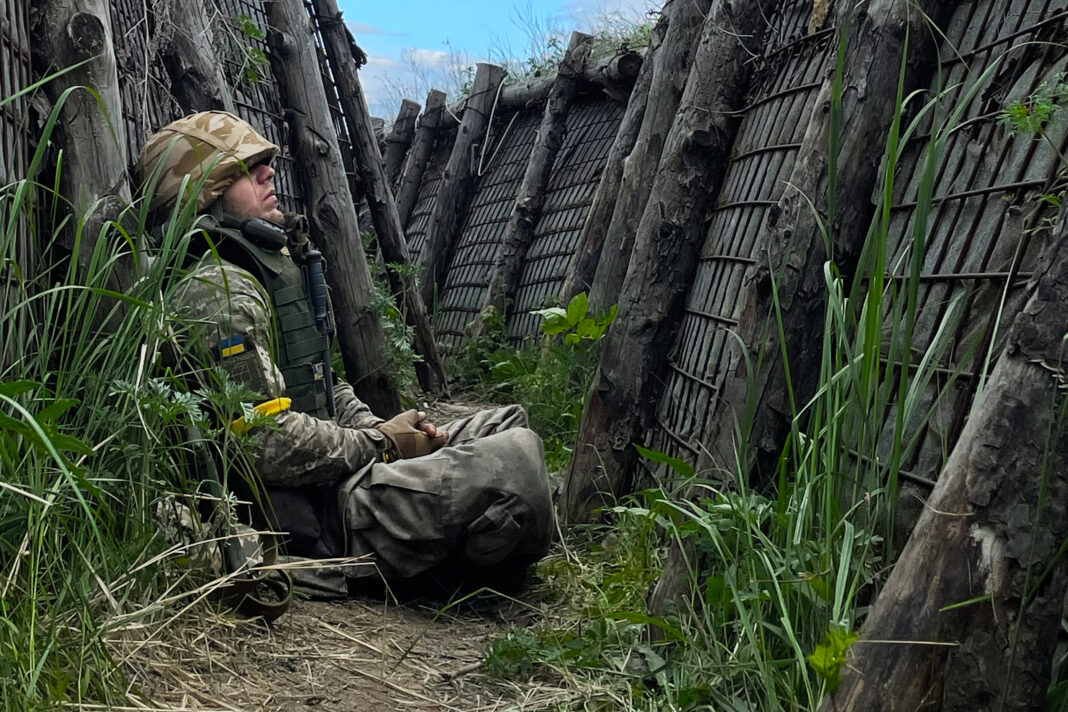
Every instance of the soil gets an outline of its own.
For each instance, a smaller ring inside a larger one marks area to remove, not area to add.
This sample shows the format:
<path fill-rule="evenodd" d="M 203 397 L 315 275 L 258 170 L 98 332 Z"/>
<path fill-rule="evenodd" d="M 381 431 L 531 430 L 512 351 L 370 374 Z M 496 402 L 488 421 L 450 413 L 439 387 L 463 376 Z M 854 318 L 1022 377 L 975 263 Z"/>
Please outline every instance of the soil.
<path fill-rule="evenodd" d="M 400 605 L 369 599 L 359 599 L 336 603 L 301 601 L 273 625 L 212 615 L 188 643 L 168 646 L 171 659 L 148 664 L 141 670 L 142 692 L 164 710 L 318 711 L 329 712 L 407 710 L 480 712 L 494 710 L 543 709 L 570 696 L 569 692 L 539 684 L 505 684 L 480 673 L 481 660 L 492 639 L 511 626 L 530 624 L 535 614 L 526 606 L 512 601 L 480 611 L 455 614 L 417 605 Z"/>
<path fill-rule="evenodd" d="M 544 614 L 535 594 L 526 594 L 527 601 L 500 598 L 482 599 L 443 610 L 443 604 L 398 603 L 388 595 L 355 598 L 339 602 L 296 600 L 288 612 L 272 624 L 243 619 L 203 601 L 190 608 L 175 623 L 150 630 L 126 627 L 109 642 L 136 686 L 130 693 L 131 710 L 206 710 L 351 712 L 423 711 L 480 712 L 570 707 L 577 692 L 544 682 L 492 680 L 481 672 L 481 662 L 492 640 L 512 627 L 530 625 Z M 471 404 L 440 403 L 425 408 L 433 422 L 444 423 L 478 409 Z"/>

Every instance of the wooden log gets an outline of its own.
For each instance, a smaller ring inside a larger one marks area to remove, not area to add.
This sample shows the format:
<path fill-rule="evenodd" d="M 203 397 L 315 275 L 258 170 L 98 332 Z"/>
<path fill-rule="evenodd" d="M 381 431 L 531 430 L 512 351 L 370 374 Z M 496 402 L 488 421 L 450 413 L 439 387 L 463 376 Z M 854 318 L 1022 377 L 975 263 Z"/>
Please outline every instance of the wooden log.
<path fill-rule="evenodd" d="M 307 208 L 311 237 L 330 264 L 327 277 L 335 310 L 336 325 L 347 376 L 359 397 L 379 416 L 388 418 L 400 411 L 400 399 L 388 375 L 385 339 L 380 322 L 371 305 L 372 282 L 360 239 L 356 214 L 322 82 L 313 27 L 301 0 L 277 0 L 268 5 L 271 30 L 268 37 L 272 70 L 278 84 L 289 130 L 290 146 Z"/>
<path fill-rule="evenodd" d="M 620 185 L 624 160 L 633 148 L 645 115 L 652 79 L 653 62 L 663 42 L 671 9 L 678 0 L 668 0 L 652 31 L 649 48 L 629 98 L 625 112 L 611 146 L 576 248 L 570 261 L 560 293 L 561 302 L 567 305 L 578 292 L 588 291 L 592 284 Z"/>
<path fill-rule="evenodd" d="M 629 88 L 633 86 L 643 65 L 647 50 L 629 50 L 617 53 L 613 56 L 605 57 L 585 65 L 583 71 L 583 78 L 586 82 L 609 88 L 617 87 L 622 88 Z"/>
<path fill-rule="evenodd" d="M 420 284 L 425 304 L 433 304 L 438 290 L 444 283 L 445 273 L 460 220 L 465 211 L 477 165 L 477 149 L 487 138 L 491 114 L 500 85 L 506 73 L 504 69 L 492 64 L 480 63 L 467 101 L 467 106 L 448 160 L 444 168 L 430 222 L 425 245 L 420 255 Z"/>
<path fill-rule="evenodd" d="M 416 202 L 426 166 L 433 151 L 442 122 L 446 104 L 446 96 L 444 92 L 432 89 L 428 94 L 423 114 L 419 119 L 413 144 L 401 175 L 396 201 L 398 212 L 402 225 L 407 225 Z"/>
<path fill-rule="evenodd" d="M 209 14 L 203 0 L 184 0 L 180 4 L 174 0 L 168 0 L 149 5 L 158 32 L 161 24 L 167 24 L 166 42 L 160 49 L 160 56 L 171 80 L 171 94 L 185 113 L 212 110 L 235 112 L 233 98 L 222 69 L 224 64 L 217 57 L 211 40 L 212 36 L 208 21 Z"/>
<path fill-rule="evenodd" d="M 671 343 L 704 238 L 708 219 L 727 165 L 753 63 L 765 30 L 764 7 L 756 0 L 715 0 L 710 7 L 674 124 L 668 134 L 648 202 L 635 239 L 634 254 L 619 300 L 619 317 L 606 336 L 586 410 L 562 492 L 562 517 L 567 524 L 589 520 L 592 510 L 630 492 L 636 455 L 633 444 L 639 441 L 654 411 L 667 350 L 663 345 Z"/>
<path fill-rule="evenodd" d="M 421 108 L 418 103 L 404 98 L 400 109 L 386 140 L 386 148 L 383 160 L 385 172 L 392 189 L 397 188 L 405 158 L 414 138 L 416 122 Z"/>
<path fill-rule="evenodd" d="M 444 370 L 424 303 L 417 289 L 398 275 L 390 264 L 406 266 L 411 262 L 404 236 L 404 232 L 385 171 L 365 98 L 357 74 L 357 68 L 351 49 L 351 42 L 335 0 L 313 0 L 322 40 L 338 90 L 338 94 L 352 144 L 352 151 L 379 246 L 399 309 L 414 332 L 414 349 L 423 359 L 414 365 L 421 387 L 429 393 L 442 396 L 447 390 Z"/>
<path fill-rule="evenodd" d="M 717 405 L 704 429 L 697 467 L 700 472 L 735 471 L 737 461 L 755 463 L 752 486 L 760 488 L 776 464 L 792 418 L 789 389 L 793 389 L 796 402 L 805 403 L 814 392 L 820 371 L 821 345 L 811 334 L 822 333 L 826 290 L 822 266 L 829 257 L 813 207 L 820 212 L 822 223 L 835 225 L 834 261 L 845 268 L 856 261 L 875 209 L 872 198 L 883 154 L 872 146 L 883 147 L 896 110 L 896 91 L 870 92 L 869 86 L 896 87 L 908 32 L 909 52 L 909 87 L 925 82 L 935 49 L 918 23 L 924 16 L 912 6 L 895 0 L 872 0 L 855 22 L 841 24 L 850 35 L 842 67 L 842 124 L 844 128 L 837 165 L 829 165 L 828 149 L 832 117 L 828 111 L 813 112 L 782 198 L 767 213 L 755 238 L 761 254 L 742 280 L 740 318 L 729 344 Z M 689 589 L 688 581 L 678 576 L 662 576 L 650 596 L 650 610 L 662 614 Z M 792 381 L 788 386 L 783 366 L 775 314 L 775 298 L 782 317 Z M 697 561 L 697 552 L 680 550 L 677 545 L 669 552 L 667 570 L 685 572 L 684 560 Z M 833 171 L 837 177 L 838 210 L 835 216 L 827 216 L 828 177 Z M 830 76 L 824 79 L 814 106 L 830 107 L 834 77 L 833 63 Z M 837 17 L 848 18 L 853 1 L 838 2 Z M 936 17 L 937 6 L 932 0 L 920 4 L 928 17 Z M 737 442 L 738 424 L 748 424 L 746 442 Z M 746 372 L 746 360 L 761 367 L 757 373 Z M 746 449 L 743 457 L 738 457 L 738 447 Z"/>
<path fill-rule="evenodd" d="M 644 63 L 646 51 L 626 50 L 609 57 L 588 61 L 583 65 L 579 79 L 582 88 L 594 87 L 603 89 L 609 96 L 621 101 L 626 101 Z M 556 80 L 557 71 L 555 70 L 505 85 L 501 90 L 498 109 L 508 111 L 519 111 L 545 102 Z M 466 97 L 448 107 L 445 123 L 454 125 L 462 118 L 466 105 Z"/>
<path fill-rule="evenodd" d="M 88 86 L 96 95 L 84 90 L 76 90 L 66 98 L 53 140 L 64 151 L 59 191 L 69 200 L 73 213 L 89 222 L 78 258 L 83 265 L 91 257 L 100 228 L 106 221 L 117 217 L 122 205 L 129 202 L 130 194 L 126 179 L 129 158 L 127 154 L 121 99 L 114 49 L 109 3 L 105 0 L 44 0 L 37 4 L 31 45 L 37 76 L 44 76 L 82 62 L 86 63 L 48 82 L 44 89 L 53 106 L 70 87 Z M 64 247 L 73 248 L 73 230 L 63 236 Z"/>
<path fill-rule="evenodd" d="M 626 96 L 636 80 L 643 62 L 643 54 L 635 51 L 625 51 L 612 56 L 596 60 L 587 59 L 577 71 L 573 68 L 569 70 L 583 84 L 611 90 Z M 507 85 L 501 90 L 500 107 L 509 110 L 520 110 L 544 103 L 557 80 L 559 67 L 556 71 L 549 72 Z"/>
<path fill-rule="evenodd" d="M 557 154 L 566 137 L 567 129 L 566 122 L 577 87 L 577 81 L 582 67 L 593 47 L 593 36 L 578 32 L 573 32 L 556 76 L 556 81 L 548 97 L 534 143 L 495 262 L 490 271 L 483 309 L 494 307 L 500 315 L 505 313 L 507 300 L 513 297 L 517 289 L 525 254 L 534 237 L 534 230 L 545 202 L 545 193 Z M 481 320 L 475 320 L 476 330 L 484 324 Z"/>
<path fill-rule="evenodd" d="M 1059 549 L 1068 536 L 1068 440 L 1065 436 L 1065 326 L 1068 321 L 1068 209 L 1062 208 L 1058 226 L 1048 232 L 1027 305 L 1015 320 L 1006 345 L 955 446 L 911 536 L 864 625 L 861 640 L 853 646 L 838 691 L 821 705 L 820 711 L 847 710 L 1043 710 L 1068 580 L 1068 562 Z"/>
<path fill-rule="evenodd" d="M 683 0 L 670 6 L 664 43 L 651 63 L 653 67 L 647 107 L 633 148 L 620 168 L 619 187 L 607 219 L 589 227 L 595 234 L 589 239 L 602 244 L 611 235 L 611 245 L 601 250 L 589 296 L 591 310 L 599 312 L 608 310 L 617 300 L 627 271 L 634 240 L 652 185 L 647 176 L 655 174 L 662 150 L 684 90 L 704 18 L 711 4 L 711 0 Z"/>

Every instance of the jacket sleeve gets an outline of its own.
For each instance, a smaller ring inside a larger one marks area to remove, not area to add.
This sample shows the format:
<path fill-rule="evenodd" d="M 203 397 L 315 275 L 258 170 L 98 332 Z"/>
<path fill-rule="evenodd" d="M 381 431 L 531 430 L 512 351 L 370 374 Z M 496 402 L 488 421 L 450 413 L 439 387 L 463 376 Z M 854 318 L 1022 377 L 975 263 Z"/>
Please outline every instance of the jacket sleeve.
<path fill-rule="evenodd" d="M 335 422 L 288 410 L 277 417 L 277 428 L 257 427 L 251 431 L 254 462 L 258 475 L 266 486 L 291 487 L 339 481 L 378 459 L 390 444 L 383 433 L 372 427 L 355 428 L 343 427 Z"/>
<path fill-rule="evenodd" d="M 373 414 L 368 406 L 355 395 L 352 386 L 344 381 L 338 380 L 334 385 L 335 421 L 344 428 L 372 428 L 385 420 Z"/>

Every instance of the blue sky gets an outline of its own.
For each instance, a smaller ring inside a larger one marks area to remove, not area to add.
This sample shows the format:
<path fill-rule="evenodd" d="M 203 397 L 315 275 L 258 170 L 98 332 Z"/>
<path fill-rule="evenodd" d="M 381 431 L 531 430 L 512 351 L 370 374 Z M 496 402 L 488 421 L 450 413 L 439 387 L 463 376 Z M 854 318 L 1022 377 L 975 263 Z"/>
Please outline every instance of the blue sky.
<path fill-rule="evenodd" d="M 356 0 L 339 0 L 339 6 L 358 43 L 369 54 L 369 62 L 361 71 L 360 76 L 372 113 L 391 119 L 395 116 L 401 98 L 406 96 L 422 103 L 430 86 L 450 92 L 459 84 L 458 67 L 480 61 L 501 62 L 502 58 L 525 59 L 531 52 L 531 44 L 544 47 L 544 38 L 553 31 L 566 35 L 575 29 L 587 31 L 603 23 L 606 16 L 641 17 L 645 11 L 660 4 L 655 0 L 379 0 L 375 2 Z"/>

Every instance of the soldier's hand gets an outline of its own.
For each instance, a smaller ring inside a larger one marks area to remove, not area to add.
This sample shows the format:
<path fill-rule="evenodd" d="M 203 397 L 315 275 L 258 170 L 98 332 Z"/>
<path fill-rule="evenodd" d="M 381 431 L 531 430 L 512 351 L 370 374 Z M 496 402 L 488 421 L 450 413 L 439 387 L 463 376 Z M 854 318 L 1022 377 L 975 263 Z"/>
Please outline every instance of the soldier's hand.
<path fill-rule="evenodd" d="M 438 429 L 425 420 L 427 414 L 423 412 L 412 409 L 400 414 L 389 420 L 375 426 L 390 438 L 400 458 L 407 459 L 432 453 L 444 446 L 448 439 L 448 433 Z"/>

